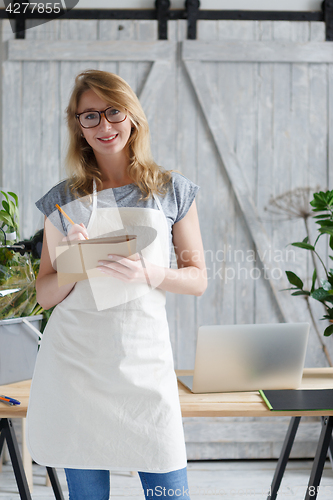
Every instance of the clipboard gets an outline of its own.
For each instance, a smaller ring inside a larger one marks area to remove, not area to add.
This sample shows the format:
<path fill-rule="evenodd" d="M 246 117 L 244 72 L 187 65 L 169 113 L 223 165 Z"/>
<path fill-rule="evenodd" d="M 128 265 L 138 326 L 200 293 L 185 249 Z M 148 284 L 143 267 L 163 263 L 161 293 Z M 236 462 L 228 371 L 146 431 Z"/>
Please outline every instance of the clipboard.
<path fill-rule="evenodd" d="M 120 255 L 129 258 L 136 253 L 136 245 L 137 239 L 136 235 L 123 235 L 103 238 L 94 238 L 86 240 L 66 241 L 60 243 L 56 248 L 56 266 L 58 278 L 58 285 L 61 286 L 88 279 L 91 277 L 106 277 L 106 275 L 97 269 L 98 261 L 107 259 L 108 254 Z M 89 270 L 89 278 L 87 272 Z"/>
<path fill-rule="evenodd" d="M 260 390 L 259 392 L 268 407 L 272 411 L 308 411 L 333 410 L 333 389 L 298 389 L 296 390 Z"/>

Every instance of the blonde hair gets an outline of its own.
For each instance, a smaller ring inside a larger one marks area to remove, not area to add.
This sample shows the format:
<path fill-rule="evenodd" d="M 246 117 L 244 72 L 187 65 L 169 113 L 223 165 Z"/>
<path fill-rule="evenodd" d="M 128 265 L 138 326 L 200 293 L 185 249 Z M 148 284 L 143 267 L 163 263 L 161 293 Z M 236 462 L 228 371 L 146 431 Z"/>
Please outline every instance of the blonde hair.
<path fill-rule="evenodd" d="M 77 194 L 91 194 L 94 179 L 98 187 L 102 187 L 101 176 L 93 150 L 81 134 L 81 129 L 76 115 L 80 99 L 83 93 L 89 90 L 93 90 L 97 96 L 113 106 L 125 109 L 132 125 L 132 131 L 128 141 L 129 157 L 128 175 L 140 189 L 142 193 L 142 198 L 147 199 L 153 194 L 164 194 L 167 190 L 167 184 L 171 178 L 171 172 L 164 169 L 156 164 L 151 154 L 149 129 L 147 119 L 138 98 L 129 85 L 122 78 L 115 74 L 97 70 L 88 70 L 81 73 L 76 77 L 74 86 L 66 112 L 69 132 L 69 143 L 67 155 L 67 167 L 69 175 L 69 184 L 72 191 Z"/>

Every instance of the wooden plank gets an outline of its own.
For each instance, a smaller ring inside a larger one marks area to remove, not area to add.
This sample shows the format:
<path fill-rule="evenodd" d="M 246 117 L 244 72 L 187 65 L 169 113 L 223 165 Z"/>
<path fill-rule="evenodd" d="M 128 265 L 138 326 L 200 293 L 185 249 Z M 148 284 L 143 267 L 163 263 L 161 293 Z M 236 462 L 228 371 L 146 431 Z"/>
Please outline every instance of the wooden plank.
<path fill-rule="evenodd" d="M 221 275 L 215 273 L 214 280 L 219 280 L 222 294 L 221 300 L 221 314 L 216 313 L 218 324 L 233 324 L 237 322 L 237 315 L 242 306 L 241 296 L 237 295 L 241 280 L 239 279 L 238 258 L 242 253 L 242 248 L 239 248 L 239 234 L 242 215 L 229 178 L 220 159 L 215 163 L 217 171 L 215 175 L 222 173 L 219 189 L 215 196 L 215 210 L 221 210 L 221 214 L 228 214 L 228 217 L 221 216 L 219 239 L 215 259 L 216 268 Z M 211 79 L 214 83 L 218 106 L 224 119 L 224 127 L 230 144 L 236 147 L 238 130 L 237 96 L 239 89 L 238 79 L 239 71 L 237 64 L 226 62 L 220 63 L 206 62 L 203 63 L 212 74 L 216 73 L 216 79 Z M 236 40 L 238 36 L 247 37 L 250 25 L 237 22 L 230 23 L 221 19 L 217 24 L 217 37 L 218 41 L 229 40 Z M 207 32 L 211 29 L 208 21 L 206 27 Z M 210 136 L 210 124 L 206 124 Z M 209 140 L 213 143 L 211 136 Z"/>
<path fill-rule="evenodd" d="M 149 123 L 150 122 L 155 109 L 155 100 L 158 94 L 168 75 L 171 66 L 169 62 L 161 61 L 157 61 L 153 63 L 153 64 L 140 94 L 139 97 L 141 104 L 146 114 Z"/>
<path fill-rule="evenodd" d="M 290 122 L 291 160 L 291 178 L 290 189 L 308 186 L 308 139 L 309 133 L 308 114 L 309 92 L 309 65 L 305 63 L 296 63 L 291 66 L 291 111 Z M 294 41 L 305 42 L 309 40 L 309 24 L 300 23 L 293 27 L 292 40 Z M 295 232 L 295 224 L 293 224 L 293 236 L 294 240 L 301 241 L 305 237 L 298 233 L 300 224 L 297 224 L 298 227 Z M 302 222 L 302 231 L 304 232 L 303 220 Z"/>
<path fill-rule="evenodd" d="M 0 20 L 1 26 L 1 41 L 4 42 L 8 40 L 16 38 L 15 37 L 15 35 L 12 30 L 11 25 L 8 19 L 2 19 Z"/>
<path fill-rule="evenodd" d="M 120 57 L 118 65 L 118 74 L 130 85 L 134 92 L 137 92 L 136 65 L 133 61 L 128 61 Z M 126 20 L 121 20 L 121 28 L 123 29 L 117 31 L 117 40 L 127 43 L 133 43 L 133 41 L 136 41 L 136 21 Z"/>
<path fill-rule="evenodd" d="M 251 233 L 261 260 L 265 268 L 271 289 L 281 312 L 282 317 L 287 321 L 297 321 L 296 305 L 290 303 L 290 298 L 285 295 L 280 293 L 278 290 L 288 286 L 282 272 L 283 266 L 281 262 L 279 276 L 274 276 L 270 274 L 274 268 L 270 256 L 272 249 L 271 243 L 261 222 L 258 213 L 251 196 L 238 159 L 233 149 L 230 145 L 223 126 L 223 120 L 214 95 L 211 91 L 210 83 L 206 79 L 199 62 L 193 61 L 184 61 L 201 105 L 202 110 L 210 127 L 211 132 L 225 168 L 230 180 L 238 202 L 244 215 L 249 229 Z"/>
<path fill-rule="evenodd" d="M 208 61 L 251 62 L 305 62 L 318 63 L 333 62 L 333 49 L 331 44 L 326 42 L 313 42 L 301 43 L 286 41 L 220 41 L 213 44 L 200 41 L 185 41 L 182 45 L 182 55 L 184 60 Z"/>
<path fill-rule="evenodd" d="M 178 387 L 182 413 L 183 417 L 194 417 L 198 416 L 217 417 L 266 417 L 273 419 L 277 416 L 296 416 L 297 412 L 275 412 L 270 411 L 263 401 L 258 391 L 227 393 L 216 393 L 194 394 L 185 386 L 178 382 Z M 311 368 L 309 369 L 304 369 L 301 385 L 301 389 L 308 389 L 315 388 L 320 389 L 333 388 L 333 368 Z M 300 411 L 298 415 L 314 417 L 318 416 L 318 411 Z M 189 375 L 193 374 L 193 370 L 176 370 L 177 376 L 182 375 Z M 324 410 L 322 415 L 333 415 L 333 410 Z"/>
<path fill-rule="evenodd" d="M 22 193 L 22 159 L 23 155 L 22 146 L 22 130 L 23 126 L 21 117 L 22 113 L 22 64 L 18 62 L 12 63 L 5 62 L 2 66 L 2 124 L 2 141 L 3 147 L 2 151 L 3 163 L 3 168 L 2 187 L 7 191 L 14 191 L 19 197 L 19 201 Z M 20 206 L 20 216 L 24 215 Z M 12 117 L 6 121 L 5 117 Z"/>
<path fill-rule="evenodd" d="M 166 293 L 166 308 L 168 320 L 170 336 L 173 354 L 174 363 L 176 367 L 179 367 L 179 356 L 178 341 L 181 334 L 178 329 L 178 295 L 173 293 Z M 158 147 L 157 140 L 158 132 L 157 117 L 156 115 L 149 118 L 149 123 L 151 138 L 152 153 L 154 158 L 157 159 L 158 153 Z M 168 23 L 168 40 L 173 41 L 178 40 L 178 24 L 176 20 L 171 23 Z M 176 260 L 174 251 L 172 248 L 171 257 L 171 268 L 177 268 Z M 175 145 L 176 153 L 174 154 L 178 155 L 178 144 Z M 179 102 L 179 89 L 177 92 L 177 105 Z M 181 168 L 181 164 L 177 160 L 177 168 Z M 180 68 L 177 64 L 177 71 L 179 72 Z M 178 120 L 176 117 L 177 123 L 178 127 Z"/>
<path fill-rule="evenodd" d="M 170 70 L 166 84 L 157 99 L 156 106 L 156 115 L 155 119 L 156 129 L 155 137 L 158 163 L 168 169 L 176 169 L 191 180 L 197 183 L 197 164 L 196 160 L 197 150 L 197 135 L 196 110 L 197 102 L 193 91 L 189 93 L 188 84 L 188 77 L 186 71 L 181 65 L 173 64 Z M 174 356 L 176 366 L 185 366 L 189 368 L 194 366 L 196 343 L 198 298 L 192 295 L 176 294 L 168 294 L 172 296 L 174 308 L 172 318 L 174 329 Z M 168 36 L 171 41 L 181 41 L 186 39 L 187 33 L 186 22 L 174 23 L 173 29 L 169 26 Z M 184 316 L 184 311 L 188 312 Z"/>
<path fill-rule="evenodd" d="M 40 94 L 41 102 L 41 124 L 42 136 L 40 156 L 39 175 L 39 180 L 35 185 L 36 190 L 34 194 L 35 201 L 46 193 L 49 188 L 57 183 L 61 177 L 60 154 L 59 144 L 60 142 L 60 125 L 63 120 L 64 112 L 60 105 L 59 86 L 59 74 L 60 72 L 59 63 L 55 62 L 43 62 L 38 64 L 41 66 L 41 90 Z M 41 217 L 43 215 L 38 211 Z"/>
<path fill-rule="evenodd" d="M 98 33 L 98 20 L 72 20 L 64 19 L 60 21 L 60 39 L 63 41 L 60 43 L 66 43 L 67 40 L 68 45 L 71 45 L 74 40 L 76 41 L 80 40 L 86 42 L 88 46 L 92 41 L 96 41 Z M 74 42 L 74 47 L 80 45 L 76 42 Z"/>
<path fill-rule="evenodd" d="M 60 26 L 59 21 L 55 20 L 44 23 L 35 25 L 41 21 L 36 19 L 34 20 L 26 20 L 26 24 L 25 39 L 30 41 L 35 40 L 55 40 L 59 39 Z"/>
<path fill-rule="evenodd" d="M 149 41 L 153 42 L 157 41 L 158 37 L 157 32 L 157 21 L 150 21 L 142 20 L 136 22 L 136 36 L 139 41 Z M 136 67 L 136 91 L 137 95 L 140 95 L 151 68 L 152 63 L 144 61 L 135 63 Z"/>
<path fill-rule="evenodd" d="M 255 193 L 256 167 L 256 116 L 255 112 L 256 98 L 254 79 L 256 64 L 238 63 L 218 63 L 220 70 L 219 83 L 228 80 L 229 71 L 233 76 L 230 86 L 230 97 L 226 99 L 220 86 L 219 90 L 220 102 L 229 101 L 229 109 L 234 115 L 234 134 L 231 142 L 234 146 L 235 153 L 241 166 L 244 177 L 249 188 L 249 193 L 253 199 Z M 251 258 L 248 258 L 250 253 L 254 254 L 254 245 L 243 215 L 235 196 L 234 198 L 235 212 L 235 239 L 232 254 L 233 265 L 236 272 L 234 280 L 235 297 L 234 320 L 235 324 L 254 323 L 255 319 L 255 287 L 258 280 L 263 279 L 263 273 Z M 255 34 L 252 23 L 246 23 L 242 21 L 235 21 L 231 29 L 232 35 L 236 40 L 249 41 L 253 40 Z M 225 30 L 220 29 L 219 34 L 224 34 Z"/>
<path fill-rule="evenodd" d="M 233 250 L 236 245 L 236 202 L 230 181 L 221 164 L 221 160 L 212 139 L 209 126 L 206 122 L 198 101 L 197 107 L 198 167 L 198 182 L 201 187 L 202 200 L 199 214 L 202 218 L 203 223 L 202 228 L 209 283 L 207 290 L 201 299 L 201 306 L 198 312 L 199 324 L 231 324 L 235 323 L 236 301 L 236 281 L 234 277 L 236 272 L 234 260 L 229 258 L 229 250 Z M 224 116 L 227 121 L 226 128 L 230 140 L 234 142 L 235 130 L 234 110 L 232 97 L 235 80 L 235 69 L 229 64 L 218 65 L 211 62 L 203 63 L 203 71 L 210 83 L 218 100 L 218 107 L 223 110 Z M 200 28 L 200 38 L 213 44 L 221 37 L 233 37 L 233 27 L 224 21 L 211 22 L 207 21 L 201 21 Z"/>
<path fill-rule="evenodd" d="M 325 23 L 319 22 L 314 22 L 314 21 L 309 23 L 310 27 L 310 39 L 313 41 L 325 42 L 326 35 L 325 32 Z"/>
<path fill-rule="evenodd" d="M 145 42 L 144 41 L 139 44 L 135 41 L 106 41 L 100 40 L 96 41 L 76 40 L 63 40 L 51 41 L 46 44 L 42 41 L 34 40 L 14 40 L 6 41 L 6 60 L 17 61 L 83 61 L 143 61 L 170 60 L 175 49 L 175 45 L 167 41 Z"/>
<path fill-rule="evenodd" d="M 236 441 L 232 442 L 204 443 L 186 442 L 187 460 L 217 460 L 222 461 L 232 460 L 234 464 L 238 460 L 257 460 L 278 459 L 280 455 L 283 443 L 283 441 L 249 442 L 244 443 Z M 313 458 L 317 447 L 318 441 L 312 440 L 312 436 L 308 437 L 306 441 L 299 441 L 295 442 L 290 455 L 290 459 L 296 459 Z M 261 496 L 251 498 L 264 498 L 267 494 L 269 482 L 271 478 L 267 478 L 266 488 L 261 490 Z M 249 495 L 254 495 L 254 488 L 251 493 L 250 488 L 247 490 Z M 209 484 L 213 484 L 214 476 L 212 476 Z M 246 488 L 241 492 L 241 495 L 245 494 Z M 227 490 L 221 490 L 225 496 Z M 242 496 L 233 498 L 241 500 Z M 274 427 L 274 422 L 269 426 Z M 252 472 L 252 477 L 257 475 Z M 273 476 L 273 469 L 270 474 Z M 287 494 L 290 494 L 289 489 Z M 232 492 L 237 490 L 230 490 Z"/>
<path fill-rule="evenodd" d="M 99 40 L 116 40 L 118 35 L 119 22 L 114 20 L 100 20 L 99 23 Z M 98 70 L 107 71 L 113 73 L 118 74 L 118 61 L 101 61 L 97 63 Z"/>
<path fill-rule="evenodd" d="M 228 443 L 246 443 L 279 442 L 282 444 L 286 435 L 290 418 L 288 417 L 263 417 L 254 419 L 241 417 L 223 417 L 209 418 L 205 419 L 204 426 L 200 420 L 193 417 L 186 417 L 184 428 L 186 442 L 205 443 L 216 443 L 221 442 Z M 297 441 L 308 441 L 318 443 L 321 426 L 320 419 L 315 420 L 310 417 L 305 417 L 304 425 L 301 425 L 297 433 Z"/>
<path fill-rule="evenodd" d="M 327 181 L 326 186 L 333 186 L 333 66 L 331 63 L 328 68 L 328 81 L 329 97 L 328 120 L 329 125 L 328 136 L 328 164 L 327 177 Z"/>
<path fill-rule="evenodd" d="M 24 205 L 29 208 L 24 210 L 21 225 L 25 228 L 26 236 L 29 237 L 42 227 L 44 222 L 43 214 L 35 207 L 35 201 L 45 194 L 51 186 L 57 183 L 60 177 L 60 159 L 59 142 L 60 114 L 58 83 L 59 79 L 58 70 L 59 66 L 58 62 L 50 62 L 42 61 L 37 63 L 33 61 L 23 63 L 24 75 L 23 88 L 28 90 L 32 88 L 32 96 L 24 106 L 23 115 L 28 123 L 35 112 L 35 127 L 29 127 L 30 131 L 25 134 L 23 140 L 26 162 L 23 167 L 24 191 Z M 49 40 L 57 40 L 60 33 L 60 26 L 58 20 L 36 26 L 27 30 L 25 39 L 45 42 Z M 32 103 L 37 98 L 37 105 Z M 26 107 L 29 113 L 25 112 Z M 24 125 L 24 129 L 29 128 Z"/>
<path fill-rule="evenodd" d="M 75 77 L 81 72 L 96 67 L 96 60 L 82 60 L 70 61 L 65 58 L 61 58 L 59 65 L 59 79 L 58 86 L 59 90 L 60 116 L 60 152 L 61 156 L 60 165 L 60 179 L 68 176 L 65 170 L 65 156 L 67 152 L 67 136 L 68 138 L 67 125 L 65 119 L 65 111 L 68 105 L 70 94 L 74 84 Z M 98 26 L 97 21 L 62 20 L 60 34 L 61 40 L 54 44 L 61 43 L 74 46 L 82 44 L 93 45 L 96 41 L 98 30 Z"/>
<path fill-rule="evenodd" d="M 273 107 L 273 63 L 257 63 L 256 85 L 257 105 L 256 113 L 257 119 L 257 163 L 255 196 L 255 202 L 258 212 L 262 216 L 262 221 L 269 238 L 272 239 L 273 233 L 272 225 L 265 210 L 274 181 L 271 167 L 273 163 L 274 154 L 273 137 L 273 116 L 274 112 Z M 266 279 L 256 280 L 255 293 L 255 323 L 261 323 L 278 322 L 282 320 L 278 310 L 277 306 Z M 257 36 L 260 41 L 270 41 L 272 38 L 272 22 L 259 22 L 257 26 Z M 260 259 L 255 251 L 256 265 L 260 265 Z"/>
<path fill-rule="evenodd" d="M 281 63 L 273 63 L 272 68 L 272 124 L 271 137 L 273 148 L 273 155 L 272 162 L 270 166 L 271 174 L 271 186 L 266 191 L 264 195 L 267 201 L 268 195 L 275 197 L 291 189 L 291 91 L 291 79 L 292 65 L 288 62 Z M 290 234 L 290 224 L 284 222 L 283 231 L 281 231 L 281 222 L 278 217 L 271 216 L 272 235 L 270 240 L 274 249 L 284 249 L 289 242 L 294 241 Z M 292 35 L 292 23 L 287 21 L 273 24 L 272 34 L 274 43 L 291 43 L 290 39 Z M 286 302 L 291 301 L 290 296 L 290 292 L 280 292 Z M 304 302 L 297 303 L 295 302 L 294 307 L 301 307 Z M 281 262 L 274 262 L 275 267 L 280 267 Z M 303 316 L 298 315 L 298 321 L 300 316 L 305 320 Z M 289 270 L 288 264 L 284 263 Z"/>
<path fill-rule="evenodd" d="M 40 181 L 38 173 L 43 167 L 41 163 L 41 146 L 43 138 L 41 124 L 42 120 L 41 105 L 41 67 L 40 63 L 30 62 L 23 62 L 23 69 L 22 94 L 23 99 L 21 116 L 22 124 L 22 142 L 21 146 L 23 151 L 21 180 L 22 184 L 21 203 L 22 216 L 20 222 L 22 237 L 29 239 L 34 233 L 38 229 L 35 224 L 38 211 L 34 204 L 37 199 L 36 192 L 39 191 L 39 183 Z"/>

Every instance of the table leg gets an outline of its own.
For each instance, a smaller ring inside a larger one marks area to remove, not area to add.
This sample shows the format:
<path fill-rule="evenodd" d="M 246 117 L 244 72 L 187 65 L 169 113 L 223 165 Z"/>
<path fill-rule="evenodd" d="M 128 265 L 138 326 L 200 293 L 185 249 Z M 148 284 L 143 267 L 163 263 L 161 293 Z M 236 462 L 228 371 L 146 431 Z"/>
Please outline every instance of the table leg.
<path fill-rule="evenodd" d="M 55 469 L 50 467 L 47 467 L 47 472 L 50 479 L 53 490 L 56 500 L 64 500 L 64 499 L 60 485 L 57 474 Z"/>
<path fill-rule="evenodd" d="M 5 440 L 6 440 L 15 476 L 21 500 L 32 500 L 24 470 L 22 461 L 16 437 L 11 420 L 3 417 L 0 421 L 0 449 L 2 448 Z"/>
<path fill-rule="evenodd" d="M 26 419 L 22 417 L 22 457 L 23 465 L 25 472 L 30 491 L 32 494 L 33 488 L 33 476 L 32 463 L 32 459 L 29 453 L 26 443 Z"/>
<path fill-rule="evenodd" d="M 285 470 L 290 454 L 294 441 L 301 417 L 292 417 L 290 422 L 280 455 L 275 472 L 267 500 L 275 500 L 284 474 Z"/>
<path fill-rule="evenodd" d="M 331 438 L 329 445 L 328 451 L 328 455 L 332 469 L 333 471 L 333 439 Z M 325 417 L 321 417 L 322 425 L 324 422 Z"/>
<path fill-rule="evenodd" d="M 317 448 L 306 493 L 305 500 L 315 500 L 318 494 L 319 486 L 325 462 L 330 444 L 332 436 L 333 424 L 333 416 L 324 417 L 322 428 Z"/>

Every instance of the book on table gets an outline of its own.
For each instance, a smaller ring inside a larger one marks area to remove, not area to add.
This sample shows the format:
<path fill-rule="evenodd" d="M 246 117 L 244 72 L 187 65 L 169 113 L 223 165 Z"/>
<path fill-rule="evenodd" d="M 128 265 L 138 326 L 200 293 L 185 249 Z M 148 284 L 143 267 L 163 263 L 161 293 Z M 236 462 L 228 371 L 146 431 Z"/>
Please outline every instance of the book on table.
<path fill-rule="evenodd" d="M 333 389 L 297 389 L 295 390 L 261 390 L 259 391 L 263 399 L 271 411 L 308 411 L 333 410 Z"/>
<path fill-rule="evenodd" d="M 59 244 L 56 248 L 56 264 L 59 286 L 83 280 L 88 279 L 87 271 L 89 271 L 89 277 L 105 277 L 107 275 L 96 269 L 99 260 L 110 260 L 107 255 L 118 255 L 131 258 L 132 255 L 136 253 L 136 243 L 137 239 L 136 235 L 121 235 L 117 236 L 100 238 L 94 238 L 86 240 L 64 241 Z"/>

